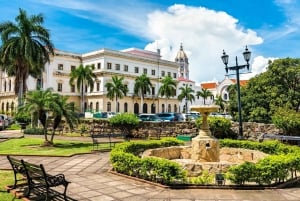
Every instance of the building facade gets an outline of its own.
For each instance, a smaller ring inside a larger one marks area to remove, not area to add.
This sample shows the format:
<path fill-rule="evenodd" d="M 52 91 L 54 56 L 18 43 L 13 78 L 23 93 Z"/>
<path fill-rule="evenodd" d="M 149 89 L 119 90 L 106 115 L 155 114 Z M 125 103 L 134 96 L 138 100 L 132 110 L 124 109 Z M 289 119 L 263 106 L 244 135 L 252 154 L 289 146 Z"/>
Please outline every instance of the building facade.
<path fill-rule="evenodd" d="M 94 72 L 97 77 L 94 83 L 93 91 L 89 88 L 85 88 L 85 99 L 84 106 L 85 110 L 96 112 L 101 111 L 114 111 L 119 112 L 142 113 L 175 112 L 179 112 L 179 103 L 176 96 L 168 99 L 158 96 L 158 91 L 161 84 L 160 82 L 163 77 L 170 76 L 176 81 L 178 77 L 178 63 L 161 59 L 159 52 L 154 52 L 131 48 L 122 51 L 118 51 L 106 49 L 91 52 L 84 54 L 75 54 L 58 50 L 55 50 L 55 54 L 46 65 L 41 79 L 28 78 L 28 90 L 35 90 L 40 86 L 44 89 L 51 88 L 56 92 L 69 97 L 69 101 L 72 102 L 79 108 L 80 102 L 80 93 L 75 85 L 69 85 L 70 71 L 81 64 L 94 66 Z M 1 72 L 0 92 L 1 96 L 0 100 L 1 110 L 5 113 L 12 113 L 16 111 L 17 99 L 13 91 L 14 85 L 14 78 L 8 77 L 5 72 Z M 106 97 L 107 92 L 104 84 L 112 81 L 112 76 L 124 76 L 124 84 L 128 86 L 129 91 L 127 95 L 116 103 Z M 146 74 L 150 79 L 153 86 L 151 92 L 145 95 L 143 107 L 143 111 L 140 111 L 140 97 L 135 95 L 133 91 L 135 79 L 142 74 Z"/>

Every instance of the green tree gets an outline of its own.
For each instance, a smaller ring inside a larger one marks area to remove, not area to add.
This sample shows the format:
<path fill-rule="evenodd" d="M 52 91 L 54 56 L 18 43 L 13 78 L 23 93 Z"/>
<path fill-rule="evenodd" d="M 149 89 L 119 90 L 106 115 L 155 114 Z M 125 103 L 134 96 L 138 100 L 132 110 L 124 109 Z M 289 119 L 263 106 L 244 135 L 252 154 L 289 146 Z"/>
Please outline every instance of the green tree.
<path fill-rule="evenodd" d="M 38 119 L 42 125 L 44 129 L 44 132 L 45 144 L 49 144 L 49 141 L 47 137 L 47 121 L 49 113 L 54 106 L 56 99 L 57 98 L 53 95 L 51 87 L 49 88 L 44 91 L 45 90 L 41 90 L 31 91 L 27 92 L 25 100 L 25 104 L 19 108 L 20 112 L 30 113 L 33 120 L 33 121 Z"/>
<path fill-rule="evenodd" d="M 187 106 L 188 100 L 192 105 L 192 103 L 195 99 L 194 93 L 196 92 L 190 87 L 186 84 L 184 87 L 180 87 L 179 90 L 181 91 L 179 95 L 178 96 L 178 100 L 181 101 L 184 99 L 185 101 L 185 112 L 186 114 L 188 110 Z"/>
<path fill-rule="evenodd" d="M 160 96 L 165 97 L 166 101 L 165 111 L 167 111 L 167 101 L 170 97 L 174 97 L 176 94 L 176 88 L 177 84 L 175 80 L 173 80 L 170 76 L 166 76 L 165 78 L 164 76 L 164 80 L 163 78 L 161 82 L 162 84 L 160 88 L 159 87 L 159 91 L 158 93 Z"/>
<path fill-rule="evenodd" d="M 217 105 L 221 108 L 219 108 L 219 112 L 222 112 L 220 111 L 224 112 L 225 108 L 225 102 L 220 95 L 217 95 L 215 101 L 215 105 Z"/>
<path fill-rule="evenodd" d="M 51 137 L 50 142 L 50 144 L 53 144 L 54 137 L 55 135 L 55 131 L 63 120 L 67 123 L 71 130 L 73 130 L 74 126 L 74 125 L 78 123 L 78 117 L 75 112 L 74 109 L 74 104 L 69 102 L 68 101 L 68 97 L 64 96 L 62 96 L 59 94 L 53 94 L 53 96 L 55 99 L 54 104 L 52 104 L 51 111 L 51 116 L 53 119 L 53 124 Z"/>
<path fill-rule="evenodd" d="M 86 87 L 90 87 L 90 90 L 93 91 L 94 85 L 94 80 L 96 79 L 96 75 L 93 72 L 93 67 L 89 65 L 83 66 L 81 63 L 78 67 L 71 71 L 69 83 L 71 85 L 73 85 L 75 81 L 76 82 L 77 90 L 80 91 L 81 95 L 81 108 L 80 106 L 81 112 L 84 112 L 85 88 Z"/>
<path fill-rule="evenodd" d="M 22 105 L 23 94 L 26 92 L 27 88 L 26 82 L 29 75 L 30 75 L 36 78 L 40 76 L 44 68 L 45 63 L 50 62 L 50 55 L 54 55 L 54 47 L 50 39 L 50 35 L 47 29 L 43 27 L 44 18 L 43 18 L 42 14 L 28 16 L 25 10 L 19 8 L 19 15 L 15 19 L 16 23 L 10 22 L 9 21 L 0 23 L 0 29 L 2 44 L 0 48 L 0 62 L 3 70 L 7 72 L 9 76 L 15 76 L 15 81 L 14 90 L 18 97 L 18 106 Z"/>
<path fill-rule="evenodd" d="M 124 78 L 124 77 L 113 76 L 112 78 L 112 82 L 107 82 L 105 85 L 105 86 L 107 90 L 107 97 L 111 100 L 115 99 L 115 110 L 117 113 L 117 105 L 118 99 L 122 99 L 128 93 L 128 89 L 126 85 L 125 86 L 123 82 Z"/>
<path fill-rule="evenodd" d="M 249 80 L 246 86 L 241 88 L 241 97 L 243 116 L 244 121 L 250 121 L 266 123 L 272 123 L 272 115 L 276 112 L 278 108 L 283 108 L 290 109 L 295 111 L 299 111 L 300 103 L 300 59 L 284 58 L 286 59 L 278 59 L 272 62 L 270 62 L 267 71 Z M 230 95 L 230 102 L 232 97 Z"/>
<path fill-rule="evenodd" d="M 213 96 L 212 92 L 207 89 L 203 88 L 201 91 L 197 91 L 196 96 L 198 96 L 199 98 L 199 96 L 203 98 L 204 102 L 204 106 L 206 103 L 205 102 L 207 98 Z"/>
<path fill-rule="evenodd" d="M 152 84 L 149 77 L 145 74 L 141 74 L 143 75 L 137 77 L 135 80 L 134 90 L 134 94 L 139 95 L 141 99 L 141 106 L 140 104 L 141 110 L 139 110 L 143 113 L 144 112 L 143 110 L 144 98 L 146 93 L 150 93 L 151 92 Z"/>

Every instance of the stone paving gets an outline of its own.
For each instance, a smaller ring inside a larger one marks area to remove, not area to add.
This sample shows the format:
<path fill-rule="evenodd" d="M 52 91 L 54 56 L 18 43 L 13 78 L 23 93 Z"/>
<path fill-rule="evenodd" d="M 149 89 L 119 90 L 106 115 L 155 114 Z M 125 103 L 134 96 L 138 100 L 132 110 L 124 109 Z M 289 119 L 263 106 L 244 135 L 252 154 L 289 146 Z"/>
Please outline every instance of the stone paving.
<path fill-rule="evenodd" d="M 46 170 L 52 174 L 65 173 L 67 180 L 73 182 L 69 185 L 67 193 L 69 197 L 81 201 L 167 201 L 300 201 L 300 188 L 295 188 L 271 190 L 233 190 L 211 189 L 187 189 L 177 190 L 165 188 L 147 183 L 134 180 L 107 172 L 111 167 L 109 160 L 109 152 L 97 152 L 99 153 L 86 154 L 69 157 L 52 157 L 30 156 L 15 156 L 18 158 L 22 158 L 32 163 L 41 163 L 45 165 Z M 0 169 L 11 169 L 11 168 L 5 156 L 0 156 Z M 1 142 L 0 147 L 1 150 Z"/>

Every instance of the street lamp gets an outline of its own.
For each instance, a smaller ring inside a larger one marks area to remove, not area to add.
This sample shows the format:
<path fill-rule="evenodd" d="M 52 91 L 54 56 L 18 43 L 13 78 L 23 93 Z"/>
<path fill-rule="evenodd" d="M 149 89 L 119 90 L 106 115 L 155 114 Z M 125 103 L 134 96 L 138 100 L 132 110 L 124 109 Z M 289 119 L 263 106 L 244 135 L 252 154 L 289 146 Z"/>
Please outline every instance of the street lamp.
<path fill-rule="evenodd" d="M 228 74 L 228 70 L 235 70 L 236 72 L 237 85 L 238 101 L 238 109 L 239 127 L 239 134 L 238 138 L 241 139 L 243 138 L 243 128 L 242 121 L 241 108 L 240 91 L 240 87 L 239 70 L 242 69 L 247 68 L 248 71 L 250 66 L 249 62 L 251 55 L 251 53 L 246 46 L 245 50 L 243 53 L 244 58 L 246 62 L 246 64 L 242 65 L 238 65 L 238 60 L 236 55 L 236 64 L 237 65 L 228 67 L 228 61 L 229 57 L 225 52 L 223 49 L 223 54 L 221 57 L 222 60 L 225 65 L 226 74 Z"/>

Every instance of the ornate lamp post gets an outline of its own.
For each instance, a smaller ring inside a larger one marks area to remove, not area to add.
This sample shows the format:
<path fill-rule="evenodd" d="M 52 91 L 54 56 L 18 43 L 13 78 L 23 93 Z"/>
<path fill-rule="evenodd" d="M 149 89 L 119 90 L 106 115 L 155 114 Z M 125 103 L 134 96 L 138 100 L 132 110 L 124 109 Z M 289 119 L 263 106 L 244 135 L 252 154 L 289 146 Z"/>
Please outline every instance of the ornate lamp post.
<path fill-rule="evenodd" d="M 222 60 L 225 65 L 226 74 L 228 74 L 228 70 L 235 70 L 236 72 L 237 85 L 238 103 L 238 109 L 239 127 L 239 139 L 242 139 L 243 137 L 243 129 L 242 120 L 241 109 L 240 90 L 240 85 L 239 70 L 242 69 L 247 68 L 248 71 L 250 66 L 249 62 L 251 57 L 251 54 L 246 45 L 245 52 L 243 52 L 243 55 L 246 62 L 246 64 L 242 65 L 238 65 L 238 60 L 236 55 L 236 64 L 237 65 L 228 67 L 228 61 L 229 57 L 225 52 L 223 49 L 223 54 L 221 57 Z"/>

